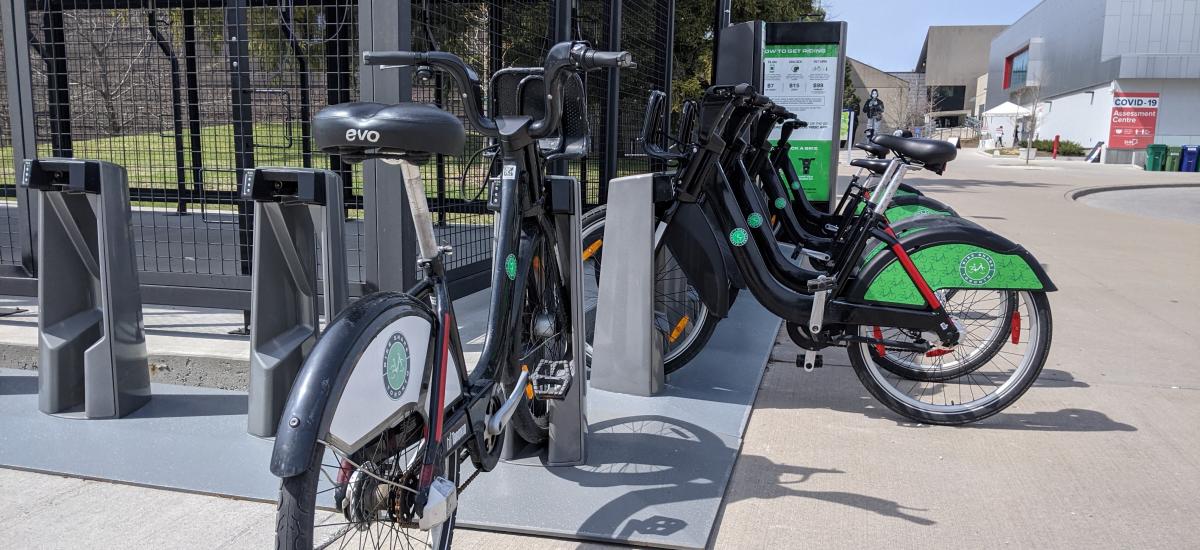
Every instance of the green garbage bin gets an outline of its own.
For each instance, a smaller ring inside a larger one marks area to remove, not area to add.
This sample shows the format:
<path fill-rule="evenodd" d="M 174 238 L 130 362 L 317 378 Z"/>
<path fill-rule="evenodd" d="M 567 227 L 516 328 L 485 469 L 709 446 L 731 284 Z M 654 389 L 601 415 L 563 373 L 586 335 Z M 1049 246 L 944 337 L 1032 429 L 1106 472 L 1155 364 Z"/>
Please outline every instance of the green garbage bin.
<path fill-rule="evenodd" d="M 1182 154 L 1182 147 L 1175 146 L 1167 148 L 1168 150 L 1163 168 L 1164 171 L 1169 171 L 1176 172 L 1180 170 L 1180 165 Z"/>
<path fill-rule="evenodd" d="M 1152 144 L 1147 147 L 1146 154 L 1146 158 L 1144 170 L 1149 171 L 1162 171 L 1165 163 L 1168 146 L 1161 144 Z"/>

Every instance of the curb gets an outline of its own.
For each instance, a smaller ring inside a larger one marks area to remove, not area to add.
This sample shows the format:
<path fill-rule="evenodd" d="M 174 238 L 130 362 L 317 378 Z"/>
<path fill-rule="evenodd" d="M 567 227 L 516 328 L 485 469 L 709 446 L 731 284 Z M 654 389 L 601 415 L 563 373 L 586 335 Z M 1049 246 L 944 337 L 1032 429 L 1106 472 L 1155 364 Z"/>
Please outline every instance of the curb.
<path fill-rule="evenodd" d="M 248 385 L 249 371 L 249 361 L 219 357 L 161 354 L 150 354 L 149 361 L 152 382 L 200 387 L 245 391 Z M 0 343 L 0 363 L 10 368 L 26 370 L 37 370 L 38 348 L 34 346 L 6 343 Z"/>
<path fill-rule="evenodd" d="M 1076 200 L 1089 195 L 1110 191 L 1122 191 L 1146 189 L 1173 188 L 1200 188 L 1200 184 L 1185 183 L 1183 184 L 1139 184 L 1115 186 L 1096 186 L 1073 189 L 1066 192 L 1065 195 L 1068 199 Z"/>

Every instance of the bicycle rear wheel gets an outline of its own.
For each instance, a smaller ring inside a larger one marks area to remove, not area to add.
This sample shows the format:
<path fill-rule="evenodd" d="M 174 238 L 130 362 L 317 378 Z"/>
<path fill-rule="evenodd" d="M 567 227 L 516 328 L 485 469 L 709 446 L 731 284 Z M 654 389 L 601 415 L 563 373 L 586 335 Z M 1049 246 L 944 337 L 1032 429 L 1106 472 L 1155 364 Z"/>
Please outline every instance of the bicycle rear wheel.
<path fill-rule="evenodd" d="M 871 356 L 878 365 L 892 373 L 913 380 L 934 381 L 947 380 L 965 375 L 988 363 L 1003 347 L 1011 331 L 1019 300 L 1016 292 L 1004 290 L 968 289 L 951 289 L 938 292 L 941 303 L 960 331 L 959 345 L 951 349 L 934 349 L 927 352 L 887 349 L 881 345 L 873 346 Z M 878 339 L 905 341 L 916 339 L 936 341 L 935 335 L 884 327 L 872 327 L 872 336 Z"/>
<path fill-rule="evenodd" d="M 1041 371 L 1051 346 L 1052 324 L 1049 302 L 1044 291 L 1016 291 L 1018 302 L 1013 313 L 1011 328 L 1003 346 L 986 362 L 969 372 L 954 378 L 934 380 L 914 380 L 906 376 L 898 375 L 880 366 L 873 358 L 875 344 L 864 342 L 851 345 L 848 350 L 851 363 L 864 387 L 879 401 L 890 409 L 915 421 L 932 424 L 953 425 L 975 422 L 996 414 L 1012 404 L 1033 385 Z M 873 338 L 874 327 L 858 326 L 857 335 L 865 339 Z"/>
<path fill-rule="evenodd" d="M 666 247 L 662 247 L 656 256 L 655 293 L 655 315 L 664 340 L 663 359 L 665 373 L 669 374 L 683 367 L 701 351 L 714 332 L 719 318 L 711 314 L 694 287 L 689 283 L 682 269 Z M 586 213 L 582 221 L 585 301 L 588 305 L 587 316 L 587 337 L 589 358 L 594 334 L 595 312 L 601 268 L 604 257 L 603 239 L 606 214 L 606 206 L 600 206 Z"/>
<path fill-rule="evenodd" d="M 413 415 L 413 428 L 387 432 L 361 452 L 351 457 L 342 455 L 318 442 L 315 446 L 309 469 L 300 475 L 282 479 L 278 503 L 276 549 L 284 550 L 323 548 L 428 548 L 438 550 L 449 549 L 457 514 L 453 511 L 447 521 L 429 531 L 419 529 L 415 499 L 418 489 L 419 472 L 426 444 L 419 415 Z M 446 457 L 441 476 L 458 485 L 462 453 Z M 331 502 L 321 502 L 326 496 L 332 496 Z"/>

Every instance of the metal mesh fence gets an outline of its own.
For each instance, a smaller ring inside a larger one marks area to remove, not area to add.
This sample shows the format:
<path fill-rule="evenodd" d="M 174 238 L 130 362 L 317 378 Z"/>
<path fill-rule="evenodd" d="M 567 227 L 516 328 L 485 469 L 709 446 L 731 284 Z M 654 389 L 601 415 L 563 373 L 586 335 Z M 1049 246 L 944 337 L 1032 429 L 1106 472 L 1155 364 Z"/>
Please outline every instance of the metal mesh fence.
<path fill-rule="evenodd" d="M 29 2 L 27 13 L 35 136 L 38 156 L 70 156 L 111 161 L 126 167 L 129 176 L 138 267 L 144 272 L 192 277 L 187 284 L 203 286 L 213 277 L 243 278 L 251 272 L 252 206 L 236 193 L 241 170 L 264 166 L 299 166 L 332 169 L 343 175 L 350 282 L 365 281 L 362 165 L 349 165 L 312 150 L 310 120 L 322 106 L 359 99 L 358 13 L 360 0 L 183 0 L 143 2 L 124 0 L 50 0 Z M 588 207 L 605 202 L 607 179 L 652 169 L 636 144 L 647 90 L 666 87 L 665 59 L 671 54 L 663 27 L 667 2 L 625 0 L 620 46 L 633 52 L 639 68 L 622 72 L 616 121 L 611 128 L 607 70 L 588 74 L 586 84 L 592 150 L 585 160 L 570 162 L 569 173 L 581 179 Z M 540 66 L 553 37 L 552 14 L 557 0 L 413 0 L 411 18 L 412 49 L 438 49 L 458 54 L 487 79 L 502 68 Z M 456 246 L 449 268 L 462 268 L 490 261 L 492 215 L 485 209 L 484 190 L 493 159 L 486 139 L 472 131 L 462 155 L 440 156 L 422 168 L 440 237 Z M 0 257 L 0 264 L 19 264 L 21 232 L 16 206 L 6 87 L 0 92 Z M 611 48 L 614 0 L 578 0 L 570 34 L 601 48 Z M 413 82 L 412 98 L 462 114 L 461 97 L 451 81 L 436 74 Z M 608 151 L 612 131 L 617 133 L 614 151 Z M 494 112 L 497 98 L 489 97 L 485 104 Z M 605 161 L 607 155 L 616 155 L 615 169 Z"/>
<path fill-rule="evenodd" d="M 485 82 L 497 71 L 504 68 L 538 66 L 549 45 L 551 0 L 497 0 L 482 2 L 429 0 L 413 3 L 412 24 L 413 46 L 414 50 L 440 50 L 456 54 L 477 71 Z M 492 243 L 492 218 L 485 206 L 487 177 L 493 158 L 484 148 L 491 143 L 468 126 L 468 140 L 462 155 L 449 157 L 440 155 L 422 168 L 439 236 L 456 247 L 447 268 L 455 269 L 490 260 Z M 436 72 L 426 79 L 414 78 L 412 96 L 414 101 L 431 103 L 463 117 L 464 113 L 459 91 L 449 79 Z M 493 116 L 497 108 L 497 98 L 489 97 L 484 104 Z"/>
<path fill-rule="evenodd" d="M 237 276 L 250 273 L 252 205 L 236 194 L 239 170 L 261 166 L 314 166 L 338 170 L 351 190 L 359 181 L 347 167 L 312 151 L 309 124 L 312 114 L 331 101 L 346 101 L 357 95 L 356 1 L 348 0 L 313 2 L 276 1 L 251 3 L 243 11 L 178 3 L 184 7 L 138 8 L 125 1 L 65 0 L 28 13 L 39 156 L 71 156 L 111 161 L 127 168 L 134 211 L 133 220 L 138 268 L 147 272 Z M 347 193 L 352 282 L 363 280 L 357 251 L 361 249 L 361 193 Z M 246 44 L 245 50 L 229 51 L 234 37 Z"/>

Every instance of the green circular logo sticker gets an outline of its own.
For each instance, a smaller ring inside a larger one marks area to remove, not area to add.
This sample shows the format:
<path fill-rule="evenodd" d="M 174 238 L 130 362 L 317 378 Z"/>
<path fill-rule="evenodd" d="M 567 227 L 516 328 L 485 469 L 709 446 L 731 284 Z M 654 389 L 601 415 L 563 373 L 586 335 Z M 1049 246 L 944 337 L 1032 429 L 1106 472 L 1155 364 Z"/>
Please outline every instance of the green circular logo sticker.
<path fill-rule="evenodd" d="M 754 212 L 747 218 L 747 222 L 750 227 L 756 229 L 762 226 L 763 222 L 763 218 L 761 214 Z"/>
<path fill-rule="evenodd" d="M 514 254 L 509 254 L 505 260 L 504 267 L 507 277 L 511 280 L 515 280 L 517 272 L 517 260 Z"/>
<path fill-rule="evenodd" d="M 791 185 L 794 190 L 798 190 L 801 188 L 801 184 L 798 182 L 793 182 Z"/>
<path fill-rule="evenodd" d="M 782 209 L 786 206 L 786 202 L 784 198 L 780 197 L 781 198 L 776 198 L 774 201 L 774 207 L 778 209 Z"/>
<path fill-rule="evenodd" d="M 984 252 L 976 251 L 968 254 L 961 260 L 959 268 L 960 276 L 964 282 L 976 286 L 983 285 L 990 281 L 996 274 L 995 262 L 991 256 Z"/>
<path fill-rule="evenodd" d="M 390 337 L 383 353 L 383 376 L 385 390 L 391 399 L 396 400 L 401 398 L 409 381 L 409 360 L 410 356 L 407 341 L 401 333 L 397 332 Z"/>
<path fill-rule="evenodd" d="M 749 236 L 748 232 L 744 229 L 740 228 L 736 228 L 730 233 L 729 237 L 731 244 L 735 246 L 743 246 L 748 242 Z"/>

